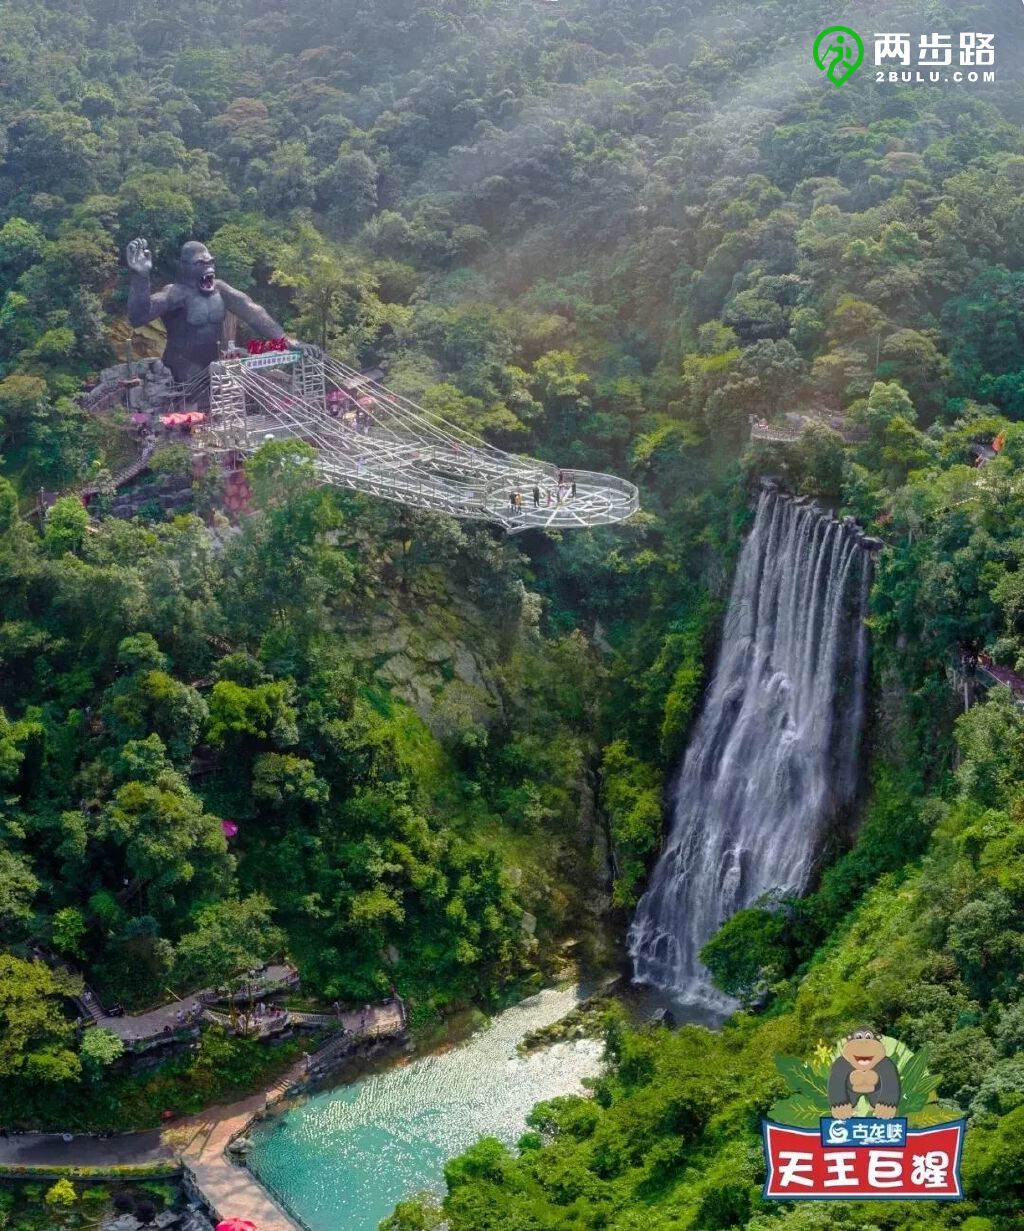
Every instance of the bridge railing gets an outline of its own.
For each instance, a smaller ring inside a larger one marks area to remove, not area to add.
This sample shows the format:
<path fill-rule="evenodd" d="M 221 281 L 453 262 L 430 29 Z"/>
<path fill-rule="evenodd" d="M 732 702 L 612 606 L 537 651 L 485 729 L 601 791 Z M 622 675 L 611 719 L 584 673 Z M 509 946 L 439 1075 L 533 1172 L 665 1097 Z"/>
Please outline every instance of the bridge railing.
<path fill-rule="evenodd" d="M 818 423 L 838 433 L 847 444 L 864 443 L 870 439 L 870 433 L 866 426 L 861 424 L 844 422 L 838 427 L 825 423 L 821 420 L 809 420 L 799 425 L 762 423 L 751 419 L 750 439 L 776 443 L 794 443 L 800 440 L 809 428 Z"/>
<path fill-rule="evenodd" d="M 751 439 L 773 442 L 795 442 L 799 440 L 806 430 L 805 426 L 798 427 L 753 423 L 750 432 Z"/>
<path fill-rule="evenodd" d="M 603 489 L 616 492 L 625 497 L 627 501 L 639 508 L 639 490 L 633 483 L 614 475 L 563 467 L 563 471 L 567 481 L 575 480 L 580 483 L 590 483 Z"/>

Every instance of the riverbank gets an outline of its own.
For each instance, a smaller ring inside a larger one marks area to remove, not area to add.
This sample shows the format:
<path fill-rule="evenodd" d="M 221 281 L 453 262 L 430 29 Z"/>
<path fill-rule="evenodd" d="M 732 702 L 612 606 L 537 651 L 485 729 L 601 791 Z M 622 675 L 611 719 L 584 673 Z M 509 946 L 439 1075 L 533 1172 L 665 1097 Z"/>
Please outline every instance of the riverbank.
<path fill-rule="evenodd" d="M 298 1092 L 342 1063 L 347 1056 L 383 1040 L 405 1038 L 406 1024 L 404 1005 L 398 1000 L 340 1016 L 346 1032 L 328 1041 L 318 1052 L 300 1059 L 274 1084 L 231 1103 L 218 1105 L 169 1125 L 167 1129 L 103 1136 L 50 1133 L 26 1133 L 0 1138 L 0 1177 L 24 1178 L 36 1175 L 98 1176 L 141 1175 L 181 1176 L 186 1193 L 215 1219 L 231 1216 L 249 1218 L 263 1231 L 296 1231 L 300 1227 L 249 1171 L 228 1155 L 228 1147 L 278 1100 Z"/>
<path fill-rule="evenodd" d="M 470 1012 L 450 1023 L 447 1038 L 400 1065 L 382 1062 L 377 1046 L 409 1041 L 400 1003 L 373 1007 L 365 1031 L 332 1040 L 319 1052 L 295 1063 L 273 1086 L 175 1122 L 170 1133 L 157 1130 L 104 1137 L 35 1133 L 0 1139 L 0 1170 L 20 1179 L 30 1175 L 151 1176 L 178 1177 L 186 1194 L 212 1218 L 247 1217 L 263 1231 L 319 1231 L 328 1224 L 308 1220 L 280 1176 L 247 1167 L 231 1145 L 250 1135 L 258 1139 L 327 1102 L 354 1103 L 365 1086 L 415 1085 L 428 1073 L 426 1093 L 442 1092 L 432 1109 L 415 1093 L 404 1113 L 385 1098 L 387 1131 L 403 1138 L 403 1150 L 436 1158 L 435 1180 L 440 1177 L 444 1161 L 483 1135 L 498 1135 L 512 1143 L 525 1128 L 526 1116 L 535 1103 L 562 1093 L 583 1092 L 582 1079 L 600 1070 L 601 1045 L 593 1038 L 552 1039 L 518 1071 L 517 1044 L 561 1020 L 577 1021 L 572 1010 L 602 1007 L 618 982 L 606 979 L 583 995 L 576 985 L 546 990 L 522 1000 L 489 1020 Z M 370 1208 L 373 1228 L 407 1194 L 423 1184 L 391 1192 L 387 1181 L 409 1173 L 401 1158 L 378 1143 L 368 1152 L 373 1161 L 368 1188 L 355 1189 L 363 1211 Z M 279 1102 L 312 1092 L 345 1063 L 357 1066 L 354 1080 L 310 1096 L 280 1116 L 273 1113 Z M 331 1157 L 311 1159 L 300 1169 L 326 1182 L 330 1177 Z M 467 1066 L 465 1049 L 485 1043 L 485 1052 Z M 474 1105 L 467 1111 L 451 1101 L 460 1088 Z M 348 1219 L 345 1227 L 359 1228 L 364 1224 Z"/>
<path fill-rule="evenodd" d="M 399 1065 L 375 1066 L 359 1079 L 316 1093 L 298 1104 L 253 1126 L 250 1166 L 309 1231 L 374 1231 L 397 1203 L 424 1189 L 442 1192 L 444 1164 L 482 1137 L 495 1136 L 512 1147 L 527 1128 L 527 1119 L 535 1104 L 565 1095 L 586 1093 L 586 1080 L 597 1076 L 603 1067 L 603 1043 L 595 1038 L 565 1040 L 522 1057 L 516 1047 L 525 1036 L 562 1018 L 581 1002 L 579 986 L 543 989 L 478 1025 L 467 1037 L 415 1055 Z"/>

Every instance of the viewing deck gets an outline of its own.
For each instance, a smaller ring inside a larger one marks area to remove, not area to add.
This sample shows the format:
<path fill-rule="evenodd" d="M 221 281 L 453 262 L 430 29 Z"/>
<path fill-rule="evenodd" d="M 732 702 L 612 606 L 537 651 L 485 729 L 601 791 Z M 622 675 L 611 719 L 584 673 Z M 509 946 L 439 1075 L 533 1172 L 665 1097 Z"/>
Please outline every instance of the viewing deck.
<path fill-rule="evenodd" d="M 298 981 L 297 971 L 288 964 L 270 965 L 254 985 L 242 991 L 229 992 L 211 988 L 201 990 L 140 1014 L 111 1013 L 100 1002 L 95 992 L 87 987 L 78 999 L 79 1007 L 88 1024 L 106 1028 L 116 1035 L 131 1049 L 148 1042 L 194 1030 L 209 1006 L 222 1000 L 259 1001 L 269 996 L 287 993 Z"/>
<path fill-rule="evenodd" d="M 1018 707 L 1024 709 L 1024 678 L 1009 667 L 998 664 L 986 653 L 975 654 L 963 649 L 958 656 L 954 656 L 951 663 L 953 687 L 962 692 L 966 710 L 984 692 L 993 687 L 1004 686 L 1008 688 Z"/>
<path fill-rule="evenodd" d="M 458 518 L 490 521 L 515 534 L 529 529 L 564 530 L 610 525 L 628 519 L 640 507 L 637 487 L 616 476 L 565 467 L 505 451 L 384 387 L 373 373 L 360 372 L 334 360 L 308 351 L 289 351 L 231 359 L 210 365 L 210 418 L 193 440 L 199 449 L 246 456 L 270 441 L 301 440 L 316 450 L 315 468 L 324 482 L 424 510 L 442 512 Z"/>

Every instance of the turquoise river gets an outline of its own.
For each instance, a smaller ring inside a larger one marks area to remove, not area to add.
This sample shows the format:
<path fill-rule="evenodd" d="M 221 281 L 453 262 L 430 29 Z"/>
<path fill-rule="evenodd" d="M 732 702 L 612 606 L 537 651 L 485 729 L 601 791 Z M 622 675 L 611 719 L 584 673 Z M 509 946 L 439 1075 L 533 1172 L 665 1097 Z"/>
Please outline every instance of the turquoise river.
<path fill-rule="evenodd" d="M 578 988 L 546 990 L 501 1013 L 465 1041 L 449 1049 L 396 1065 L 319 1094 L 257 1128 L 249 1161 L 254 1172 L 311 1231 L 374 1231 L 398 1201 L 425 1188 L 443 1192 L 443 1164 L 481 1137 L 490 1134 L 513 1146 L 526 1128 L 526 1116 L 534 1104 L 560 1095 L 583 1092 L 582 1080 L 600 1073 L 602 1044 L 594 1039 L 567 1040 L 520 1057 L 515 1047 L 524 1036 L 565 1016 L 580 1000 Z"/>

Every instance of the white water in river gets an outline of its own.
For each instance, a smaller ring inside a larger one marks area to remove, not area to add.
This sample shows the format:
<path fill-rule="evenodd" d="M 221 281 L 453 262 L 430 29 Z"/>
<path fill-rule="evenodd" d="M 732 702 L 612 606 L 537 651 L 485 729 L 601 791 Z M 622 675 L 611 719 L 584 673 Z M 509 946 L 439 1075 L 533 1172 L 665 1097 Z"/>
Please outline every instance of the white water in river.
<path fill-rule="evenodd" d="M 865 618 L 871 554 L 858 544 L 856 533 L 816 507 L 767 490 L 760 497 L 755 522 L 740 555 L 715 672 L 674 788 L 673 813 L 668 839 L 635 914 L 628 941 L 636 980 L 666 989 L 681 1003 L 724 1011 L 734 1006 L 712 987 L 698 953 L 726 918 L 773 890 L 802 892 L 811 878 L 828 824 L 856 793 L 859 736 L 863 718 L 868 651 Z"/>

